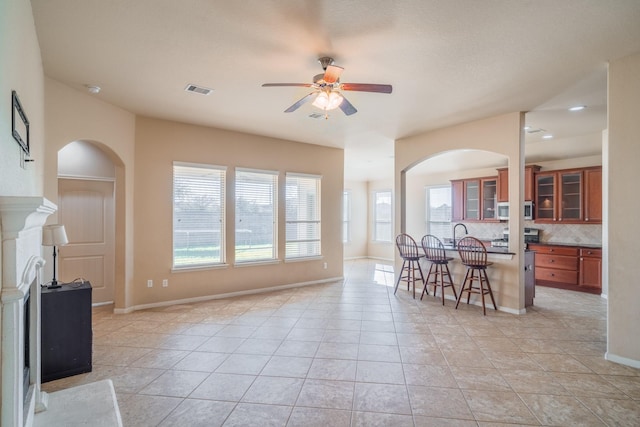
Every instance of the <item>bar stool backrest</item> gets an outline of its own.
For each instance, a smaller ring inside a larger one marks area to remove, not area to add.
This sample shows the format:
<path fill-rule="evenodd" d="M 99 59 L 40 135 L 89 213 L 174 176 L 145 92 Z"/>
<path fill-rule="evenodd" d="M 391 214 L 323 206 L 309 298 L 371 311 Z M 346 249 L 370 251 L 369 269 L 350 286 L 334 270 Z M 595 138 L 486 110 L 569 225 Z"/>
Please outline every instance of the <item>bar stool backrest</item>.
<path fill-rule="evenodd" d="M 407 234 L 403 233 L 396 236 L 396 244 L 398 248 L 400 255 L 403 259 L 413 259 L 415 260 L 419 258 L 418 247 L 414 239 Z"/>
<path fill-rule="evenodd" d="M 440 239 L 433 235 L 426 235 L 422 237 L 421 244 L 427 260 L 434 261 L 442 261 L 447 259 L 445 250 L 443 245 Z"/>
<path fill-rule="evenodd" d="M 487 260 L 487 253 L 486 248 L 480 240 L 474 237 L 466 236 L 457 243 L 458 252 L 460 256 L 462 263 L 468 266 L 485 267 L 488 265 Z"/>

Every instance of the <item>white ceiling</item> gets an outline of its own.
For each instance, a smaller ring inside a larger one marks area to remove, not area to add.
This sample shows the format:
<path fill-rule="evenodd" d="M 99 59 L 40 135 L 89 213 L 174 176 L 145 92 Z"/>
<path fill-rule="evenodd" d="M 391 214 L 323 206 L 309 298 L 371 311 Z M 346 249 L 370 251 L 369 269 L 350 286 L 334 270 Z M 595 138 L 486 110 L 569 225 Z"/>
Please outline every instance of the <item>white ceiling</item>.
<path fill-rule="evenodd" d="M 636 0 L 446 0 L 242 0 L 31 0 L 46 75 L 81 91 L 89 84 L 101 86 L 98 98 L 137 114 L 345 149 L 345 179 L 370 180 L 393 176 L 393 140 L 441 127 L 513 111 L 529 111 L 527 123 L 550 132 L 555 138 L 575 142 L 565 145 L 537 141 L 541 133 L 527 136 L 527 156 L 537 161 L 571 155 L 589 154 L 596 148 L 582 146 L 579 136 L 601 131 L 606 125 L 606 62 L 640 51 L 640 1 Z M 327 120 L 308 117 L 317 110 L 309 104 L 290 114 L 282 111 L 309 92 L 308 88 L 285 87 L 261 88 L 262 82 L 311 82 L 314 75 L 323 72 L 316 58 L 326 55 L 335 57 L 335 64 L 344 67 L 342 82 L 393 84 L 393 94 L 350 92 L 345 94 L 359 112 L 347 118 L 337 109 Z M 183 91 L 185 86 L 191 83 L 214 89 L 208 97 Z M 574 102 L 588 105 L 587 110 L 569 115 L 565 108 Z"/>

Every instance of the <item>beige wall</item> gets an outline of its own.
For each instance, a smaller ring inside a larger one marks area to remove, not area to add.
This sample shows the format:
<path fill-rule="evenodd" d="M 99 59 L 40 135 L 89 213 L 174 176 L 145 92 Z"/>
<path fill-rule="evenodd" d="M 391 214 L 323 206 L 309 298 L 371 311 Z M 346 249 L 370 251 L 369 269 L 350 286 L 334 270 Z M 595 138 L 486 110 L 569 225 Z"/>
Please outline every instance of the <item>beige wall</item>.
<path fill-rule="evenodd" d="M 640 336 L 637 329 L 640 324 L 640 287 L 638 277 L 638 241 L 640 241 L 640 228 L 638 224 L 638 212 L 640 212 L 640 199 L 633 190 L 639 180 L 638 163 L 640 156 L 640 53 L 610 63 L 609 70 L 608 168 L 608 236 L 610 244 L 608 250 L 608 341 L 607 358 L 640 368 Z"/>
<path fill-rule="evenodd" d="M 42 196 L 44 154 L 44 101 L 43 72 L 39 46 L 33 20 L 30 1 L 22 0 L 2 0 L 0 4 L 0 175 L 0 196 Z M 30 147 L 31 157 L 36 161 L 21 165 L 22 150 L 12 136 L 12 117 L 11 94 L 12 90 L 16 91 L 30 124 Z"/>
<path fill-rule="evenodd" d="M 68 87 L 50 78 L 45 78 L 46 135 L 46 155 L 44 160 L 45 174 L 44 195 L 56 203 L 58 194 L 57 180 L 58 168 L 58 152 L 69 143 L 80 140 L 90 142 L 107 154 L 115 165 L 116 185 L 116 267 L 115 300 L 116 308 L 123 308 L 131 305 L 131 293 L 134 264 L 133 253 L 133 232 L 134 198 L 133 185 L 135 134 L 135 118 L 133 114 L 100 100 L 100 98 Z M 54 216 L 49 222 L 57 221 Z"/>
<path fill-rule="evenodd" d="M 203 297 L 285 285 L 314 282 L 342 277 L 343 265 L 342 222 L 343 166 L 343 150 L 167 121 L 138 117 L 136 121 L 135 206 L 135 254 L 134 305 L 138 306 L 182 299 Z M 279 171 L 279 259 L 284 259 L 284 172 L 295 172 L 322 175 L 322 258 L 308 261 L 235 267 L 233 263 L 234 245 L 234 205 L 233 192 L 235 167 L 275 170 Z M 219 165 L 227 167 L 226 248 L 228 267 L 222 268 L 172 273 L 172 166 L 174 161 Z M 165 288 L 157 285 L 152 288 L 145 286 L 148 278 L 159 284 L 164 279 L 169 279 L 169 286 Z M 328 269 L 322 268 L 326 261 Z"/>
<path fill-rule="evenodd" d="M 351 194 L 351 209 L 350 222 L 351 228 L 350 239 L 344 246 L 344 259 L 350 259 L 368 257 L 367 246 L 367 235 L 368 225 L 367 221 L 368 209 L 368 186 L 366 181 L 346 181 L 343 188 Z"/>
<path fill-rule="evenodd" d="M 407 201 L 410 197 L 407 193 L 406 174 L 412 167 L 426 159 L 443 152 L 460 149 L 474 149 L 492 152 L 504 155 L 509 159 L 509 182 L 520 185 L 510 185 L 509 193 L 510 199 L 519 201 L 515 209 L 511 209 L 509 227 L 513 230 L 520 230 L 523 223 L 522 212 L 524 181 L 522 170 L 524 166 L 524 147 L 522 133 L 524 118 L 523 113 L 511 113 L 495 117 L 441 129 L 396 141 L 395 150 L 395 178 L 396 234 L 407 230 Z M 524 308 L 524 278 L 522 265 L 524 261 L 521 255 L 524 245 L 522 233 L 512 233 L 520 238 L 510 240 L 510 250 L 516 254 L 512 259 L 500 259 L 500 265 L 495 267 L 490 275 L 498 306 L 510 312 L 521 312 Z M 395 264 L 397 269 L 402 265 L 397 255 Z"/>

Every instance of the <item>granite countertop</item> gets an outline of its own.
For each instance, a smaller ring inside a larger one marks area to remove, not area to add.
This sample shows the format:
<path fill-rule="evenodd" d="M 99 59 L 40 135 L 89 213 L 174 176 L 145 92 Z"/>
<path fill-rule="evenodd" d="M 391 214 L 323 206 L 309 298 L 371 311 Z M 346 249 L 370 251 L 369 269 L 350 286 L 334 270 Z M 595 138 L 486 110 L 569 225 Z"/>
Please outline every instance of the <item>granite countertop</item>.
<path fill-rule="evenodd" d="M 541 242 L 537 243 L 537 244 L 549 246 L 557 246 L 578 247 L 583 248 L 600 249 L 602 248 L 602 244 L 598 244 L 578 243 L 574 243 L 554 242 Z"/>
<path fill-rule="evenodd" d="M 515 253 L 508 251 L 510 250 L 506 247 L 493 247 L 489 245 L 486 245 L 486 249 L 488 254 L 500 254 L 515 255 Z M 446 245 L 443 245 L 445 250 L 448 251 L 453 251 L 457 252 L 457 248 L 454 248 L 453 245 L 449 244 L 444 244 Z"/>

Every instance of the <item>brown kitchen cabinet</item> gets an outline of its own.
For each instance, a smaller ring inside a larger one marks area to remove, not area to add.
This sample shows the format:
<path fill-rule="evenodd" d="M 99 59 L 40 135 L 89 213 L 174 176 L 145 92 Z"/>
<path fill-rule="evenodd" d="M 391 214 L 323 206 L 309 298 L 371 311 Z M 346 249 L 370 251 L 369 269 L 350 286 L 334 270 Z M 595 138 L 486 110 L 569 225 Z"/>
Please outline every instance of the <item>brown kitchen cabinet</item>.
<path fill-rule="evenodd" d="M 539 172 L 535 174 L 535 221 L 542 223 L 602 223 L 602 176 L 601 167 L 568 170 Z"/>
<path fill-rule="evenodd" d="M 497 191 L 497 177 L 485 177 L 472 179 L 454 180 L 451 181 L 452 195 L 452 221 L 497 221 L 496 201 Z"/>
<path fill-rule="evenodd" d="M 528 249 L 535 252 L 535 286 L 545 286 L 594 293 L 600 293 L 601 285 L 601 257 L 597 258 L 601 253 L 600 249 L 582 248 L 575 246 L 568 246 L 537 244 L 529 244 Z"/>
<path fill-rule="evenodd" d="M 525 183 L 524 190 L 524 201 L 533 201 L 535 192 L 534 189 L 534 174 L 540 170 L 540 166 L 536 165 L 525 165 L 524 172 Z M 497 202 L 509 202 L 509 179 L 508 168 L 500 168 L 498 171 L 497 194 Z"/>
<path fill-rule="evenodd" d="M 535 217 L 537 222 L 566 222 L 570 223 L 583 222 L 583 174 L 582 170 L 572 170 L 568 171 L 544 172 L 536 174 L 536 200 L 535 207 L 536 213 Z"/>
<path fill-rule="evenodd" d="M 601 249 L 581 248 L 579 255 L 579 286 L 586 288 L 590 288 L 600 293 L 602 286 L 602 253 Z"/>
<path fill-rule="evenodd" d="M 602 223 L 602 170 L 601 166 L 596 168 L 585 169 L 584 174 L 584 221 L 591 223 Z"/>
<path fill-rule="evenodd" d="M 452 208 L 452 221 L 462 221 L 464 217 L 464 182 L 461 180 L 455 180 L 451 182 Z"/>

